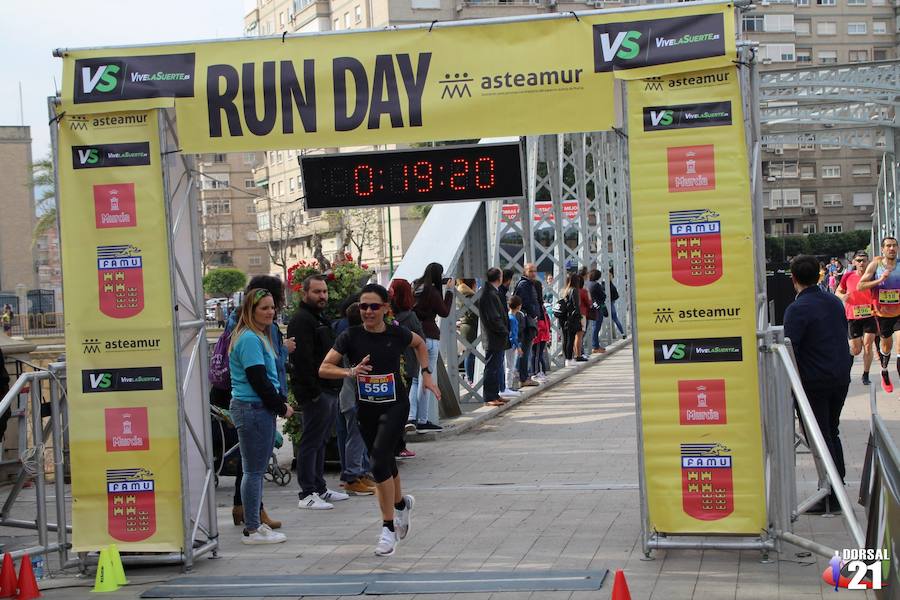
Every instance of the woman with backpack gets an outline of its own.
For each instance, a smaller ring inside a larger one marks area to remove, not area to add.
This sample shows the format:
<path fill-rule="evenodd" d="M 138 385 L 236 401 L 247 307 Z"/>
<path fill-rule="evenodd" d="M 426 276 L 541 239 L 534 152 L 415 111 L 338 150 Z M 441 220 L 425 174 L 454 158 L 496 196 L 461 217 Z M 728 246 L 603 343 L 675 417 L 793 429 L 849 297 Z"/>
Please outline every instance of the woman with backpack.
<path fill-rule="evenodd" d="M 421 323 L 429 358 L 428 369 L 436 375 L 439 348 L 440 330 L 436 322 L 438 316 L 445 318 L 449 315 L 453 300 L 452 288 L 454 284 L 453 279 L 443 280 L 443 266 L 438 263 L 430 263 L 426 268 L 421 278 L 414 282 L 413 291 L 415 301 L 414 310 Z M 436 399 L 433 393 L 421 387 L 416 380 L 410 388 L 410 419 L 416 421 L 416 431 L 422 433 L 444 430 L 438 423 L 439 413 Z M 444 284 L 448 288 L 442 298 L 441 289 Z"/>
<path fill-rule="evenodd" d="M 233 309 L 229 315 L 223 332 L 210 360 L 209 374 L 210 388 L 210 404 L 228 410 L 232 397 L 232 387 L 230 375 L 228 349 L 231 343 L 231 337 L 239 319 L 239 312 Z M 276 367 L 279 383 L 279 392 L 287 398 L 287 386 L 286 365 L 289 353 L 293 352 L 296 346 L 293 338 L 285 338 L 277 325 L 277 317 L 270 325 L 270 335 L 276 355 Z M 253 289 L 265 289 L 271 296 L 277 313 L 282 310 L 284 303 L 284 290 L 281 280 L 273 276 L 261 275 L 253 277 L 247 287 L 246 293 Z M 235 488 L 232 513 L 234 526 L 244 524 L 244 508 L 240 491 L 243 477 L 242 460 L 236 463 Z M 270 518 L 261 504 L 260 517 L 262 522 L 272 529 L 277 529 L 282 526 L 282 522 Z"/>
<path fill-rule="evenodd" d="M 557 313 L 559 323 L 563 336 L 563 351 L 566 361 L 566 366 L 575 366 L 574 358 L 576 335 L 582 331 L 582 318 L 580 292 L 582 286 L 581 277 L 576 273 L 570 273 L 567 279 L 566 286 L 562 292 Z"/>
<path fill-rule="evenodd" d="M 393 279 L 388 289 L 392 313 L 397 324 L 408 329 L 421 337 L 425 338 L 422 326 L 416 314 L 412 309 L 413 305 L 413 296 L 411 284 L 405 279 Z M 419 364 L 414 350 L 408 347 L 404 354 L 404 371 L 410 389 L 419 387 Z M 415 458 L 415 452 L 408 449 L 406 445 L 405 438 L 401 437 L 400 443 L 395 451 L 395 457 L 400 459 Z M 405 427 L 405 432 L 416 432 L 416 421 L 409 418 Z"/>
<path fill-rule="evenodd" d="M 284 542 L 286 537 L 260 521 L 263 477 L 274 448 L 277 415 L 288 419 L 294 413 L 285 395 L 281 393 L 277 366 L 278 357 L 277 342 L 271 335 L 277 308 L 272 295 L 267 289 L 251 289 L 246 293 L 229 346 L 229 368 L 232 386 L 232 399 L 229 407 L 232 420 L 238 433 L 244 475 L 240 487 L 245 526 L 241 540 L 243 544 L 271 544 Z"/>

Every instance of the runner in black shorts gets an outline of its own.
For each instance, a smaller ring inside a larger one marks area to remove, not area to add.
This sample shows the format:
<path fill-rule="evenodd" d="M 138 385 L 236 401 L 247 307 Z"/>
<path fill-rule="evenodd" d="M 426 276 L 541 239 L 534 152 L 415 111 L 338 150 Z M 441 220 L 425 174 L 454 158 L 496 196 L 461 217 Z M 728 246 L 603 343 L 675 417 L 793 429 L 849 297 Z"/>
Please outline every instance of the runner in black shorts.
<path fill-rule="evenodd" d="M 423 387 L 432 391 L 439 400 L 440 394 L 428 368 L 427 347 L 421 337 L 400 326 L 386 324 L 385 316 L 389 308 L 388 291 L 378 284 L 367 284 L 362 291 L 358 302 L 363 324 L 349 328 L 340 334 L 319 369 L 319 377 L 334 379 L 352 377 L 357 381 L 358 399 L 358 419 L 360 430 L 372 460 L 372 467 L 383 523 L 375 554 L 381 556 L 393 555 L 398 540 L 406 537 L 410 527 L 410 514 L 414 504 L 413 495 L 403 495 L 394 453 L 396 447 L 402 437 L 409 413 L 408 387 L 403 378 L 401 359 L 407 346 L 414 349 L 420 365 L 427 365 L 422 371 L 420 381 Z M 348 357 L 352 367 L 348 369 L 341 366 L 344 355 Z"/>
<path fill-rule="evenodd" d="M 848 269 L 844 274 L 834 293 L 843 301 L 845 308 L 845 314 L 848 321 L 848 332 L 850 351 L 853 356 L 863 354 L 863 368 L 862 381 L 865 386 L 870 384 L 869 372 L 874 356 L 874 349 L 878 328 L 873 305 L 871 290 L 859 290 L 858 285 L 861 277 L 868 265 L 869 260 L 868 255 L 863 249 L 855 253 L 852 263 L 852 270 Z"/>

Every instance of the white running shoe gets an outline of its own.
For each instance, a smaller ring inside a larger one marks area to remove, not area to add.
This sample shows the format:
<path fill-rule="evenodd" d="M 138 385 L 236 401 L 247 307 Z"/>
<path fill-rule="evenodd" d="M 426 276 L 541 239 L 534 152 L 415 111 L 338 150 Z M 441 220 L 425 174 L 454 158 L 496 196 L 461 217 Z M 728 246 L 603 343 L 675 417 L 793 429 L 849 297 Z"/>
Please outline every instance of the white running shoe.
<path fill-rule="evenodd" d="M 320 496 L 322 500 L 333 503 L 334 502 L 343 501 L 348 499 L 349 495 L 343 492 L 326 489 L 326 491 Z"/>
<path fill-rule="evenodd" d="M 572 367 L 576 365 L 577 364 L 576 361 L 569 359 L 568 358 L 565 362 L 565 367 Z"/>
<path fill-rule="evenodd" d="M 298 508 L 316 510 L 326 510 L 334 508 L 332 504 L 324 500 L 316 493 L 312 493 L 300 500 L 298 504 Z"/>
<path fill-rule="evenodd" d="M 242 544 L 251 545 L 274 544 L 285 542 L 287 537 L 284 534 L 274 531 L 267 525 L 261 524 L 255 532 L 250 533 L 245 530 L 241 540 Z"/>
<path fill-rule="evenodd" d="M 374 551 L 375 555 L 380 556 L 390 556 L 394 554 L 397 542 L 397 537 L 396 533 L 383 526 L 379 539 Z"/>
<path fill-rule="evenodd" d="M 521 392 L 509 389 L 505 389 L 497 394 L 502 398 L 509 398 L 513 399 L 521 397 Z"/>
<path fill-rule="evenodd" d="M 407 494 L 403 496 L 405 507 L 403 510 L 395 510 L 395 516 L 394 520 L 395 532 L 399 540 L 403 540 L 408 535 L 411 524 L 411 513 L 415 501 L 412 495 Z"/>

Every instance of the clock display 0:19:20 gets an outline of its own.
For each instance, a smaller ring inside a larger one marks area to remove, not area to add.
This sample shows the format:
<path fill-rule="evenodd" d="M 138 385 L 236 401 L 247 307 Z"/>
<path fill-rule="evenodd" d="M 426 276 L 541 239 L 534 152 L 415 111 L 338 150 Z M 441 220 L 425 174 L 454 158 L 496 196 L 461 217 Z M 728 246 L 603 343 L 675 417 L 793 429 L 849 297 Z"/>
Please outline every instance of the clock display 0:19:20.
<path fill-rule="evenodd" d="M 413 203 L 501 198 L 512 199 L 520 197 L 523 192 L 520 149 L 518 144 L 499 144 L 369 153 L 306 156 L 301 159 L 307 209 L 318 209 L 354 206 L 389 205 Z"/>

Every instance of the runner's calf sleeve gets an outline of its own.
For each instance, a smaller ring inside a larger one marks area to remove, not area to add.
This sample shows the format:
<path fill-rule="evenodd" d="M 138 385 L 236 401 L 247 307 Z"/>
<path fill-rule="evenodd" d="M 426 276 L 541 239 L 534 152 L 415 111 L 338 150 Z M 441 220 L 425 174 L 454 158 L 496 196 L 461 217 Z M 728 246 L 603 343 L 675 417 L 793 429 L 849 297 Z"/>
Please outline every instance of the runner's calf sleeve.
<path fill-rule="evenodd" d="M 879 348 L 879 357 L 881 365 L 883 369 L 888 369 L 890 362 L 890 353 L 884 355 Z M 897 358 L 900 359 L 900 357 Z"/>

